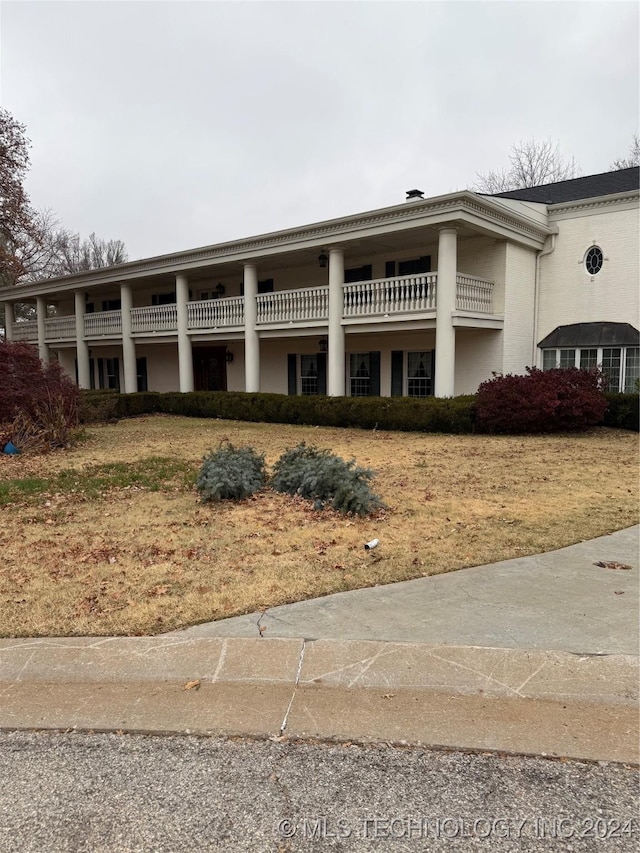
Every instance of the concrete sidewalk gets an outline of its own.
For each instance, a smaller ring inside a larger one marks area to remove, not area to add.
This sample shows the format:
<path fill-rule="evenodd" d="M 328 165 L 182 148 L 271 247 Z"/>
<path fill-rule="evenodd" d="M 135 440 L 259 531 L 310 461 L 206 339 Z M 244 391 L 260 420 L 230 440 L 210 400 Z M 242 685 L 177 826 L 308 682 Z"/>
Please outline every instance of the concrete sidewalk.
<path fill-rule="evenodd" d="M 0 728 L 84 729 L 393 741 L 432 746 L 550 755 L 638 763 L 638 527 L 550 553 L 369 590 L 346 593 L 151 638 L 67 638 L 0 641 Z M 631 565 L 631 570 L 594 566 L 596 562 Z"/>

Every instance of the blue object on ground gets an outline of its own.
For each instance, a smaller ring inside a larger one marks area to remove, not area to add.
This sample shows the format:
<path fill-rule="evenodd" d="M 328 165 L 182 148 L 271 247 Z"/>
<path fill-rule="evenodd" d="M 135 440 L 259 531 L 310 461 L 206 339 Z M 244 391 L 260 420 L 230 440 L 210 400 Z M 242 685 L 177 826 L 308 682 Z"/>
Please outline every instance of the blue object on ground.
<path fill-rule="evenodd" d="M 6 443 L 3 449 L 3 453 L 11 455 L 15 455 L 20 453 L 20 450 L 10 441 Z"/>

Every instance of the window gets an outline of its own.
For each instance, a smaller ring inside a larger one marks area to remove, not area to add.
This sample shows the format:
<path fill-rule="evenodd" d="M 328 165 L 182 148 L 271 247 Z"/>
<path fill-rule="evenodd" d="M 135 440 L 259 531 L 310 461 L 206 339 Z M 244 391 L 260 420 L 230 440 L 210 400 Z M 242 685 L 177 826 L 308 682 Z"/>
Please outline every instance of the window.
<path fill-rule="evenodd" d="M 592 246 L 587 252 L 584 259 L 585 268 L 587 273 L 592 276 L 597 275 L 602 269 L 604 258 L 602 250 L 599 246 Z"/>
<path fill-rule="evenodd" d="M 326 376 L 327 354 L 323 352 L 312 354 L 288 354 L 288 395 L 295 395 L 300 394 L 307 396 L 326 394 Z"/>
<path fill-rule="evenodd" d="M 607 380 L 607 390 L 614 391 L 618 391 L 620 386 L 621 352 L 621 348 L 603 348 L 602 353 L 601 369 Z"/>
<path fill-rule="evenodd" d="M 102 389 L 111 389 L 120 390 L 120 383 L 119 358 L 101 358 L 97 359 L 99 386 Z"/>
<path fill-rule="evenodd" d="M 300 355 L 300 374 L 301 380 L 300 393 L 307 396 L 319 394 L 318 373 L 318 358 L 316 354 L 306 355 Z"/>
<path fill-rule="evenodd" d="M 433 392 L 432 361 L 433 354 L 431 350 L 424 352 L 409 352 L 407 355 L 407 396 L 412 397 L 424 397 L 431 396 Z"/>
<path fill-rule="evenodd" d="M 175 292 L 171 291 L 166 293 L 154 294 L 152 296 L 152 305 L 155 306 L 172 304 L 176 304 L 176 296 Z"/>
<path fill-rule="evenodd" d="M 349 377 L 350 393 L 351 397 L 369 396 L 371 391 L 370 353 L 352 353 L 349 357 Z"/>
<path fill-rule="evenodd" d="M 416 259 L 406 260 L 398 262 L 398 276 L 413 275 L 430 272 L 431 270 L 431 256 L 423 256 Z"/>
<path fill-rule="evenodd" d="M 431 272 L 431 256 L 422 256 L 418 258 L 400 261 L 387 261 L 385 264 L 385 277 L 404 276 Z"/>
<path fill-rule="evenodd" d="M 368 281 L 372 279 L 372 266 L 369 264 L 361 267 L 345 269 L 344 274 L 344 279 L 345 283 L 351 283 L 363 281 Z"/>
<path fill-rule="evenodd" d="M 575 367 L 575 349 L 560 349 L 560 355 L 559 366 L 561 369 Z"/>
<path fill-rule="evenodd" d="M 632 393 L 637 391 L 640 380 L 640 348 L 626 348 L 624 393 Z"/>
<path fill-rule="evenodd" d="M 630 393 L 636 391 L 636 384 L 640 379 L 640 347 L 593 347 L 581 349 L 570 349 L 550 348 L 542 350 L 542 370 L 549 370 L 558 367 L 564 368 L 577 366 L 582 369 L 600 368 L 606 380 L 608 391 Z"/>
<path fill-rule="evenodd" d="M 119 297 L 118 299 L 102 300 L 102 311 L 121 310 L 121 300 Z"/>
<path fill-rule="evenodd" d="M 597 349 L 594 348 L 590 349 L 584 349 L 580 350 L 580 369 L 587 369 L 596 368 L 598 364 L 598 353 Z"/>

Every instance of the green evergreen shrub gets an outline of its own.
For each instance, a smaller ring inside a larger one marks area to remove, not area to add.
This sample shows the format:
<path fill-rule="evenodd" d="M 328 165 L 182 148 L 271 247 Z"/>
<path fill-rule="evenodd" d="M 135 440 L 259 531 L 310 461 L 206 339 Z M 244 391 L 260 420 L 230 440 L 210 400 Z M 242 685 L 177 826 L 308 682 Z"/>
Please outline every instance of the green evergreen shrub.
<path fill-rule="evenodd" d="M 607 393 L 605 395 L 608 405 L 603 421 L 603 426 L 625 429 L 638 432 L 640 429 L 640 395 L 637 393 L 627 393 L 623 394 L 615 393 Z"/>
<path fill-rule="evenodd" d="M 370 470 L 357 466 L 354 460 L 348 462 L 326 450 L 321 450 L 303 443 L 283 453 L 275 465 L 271 485 L 274 490 L 292 495 L 297 495 L 313 501 L 316 508 L 321 509 L 327 504 L 337 511 L 364 516 L 384 506 L 380 498 L 371 492 L 369 482 L 374 475 Z"/>
<path fill-rule="evenodd" d="M 116 420 L 120 418 L 121 397 L 126 395 L 120 395 L 114 390 L 81 390 L 79 398 L 79 420 L 80 424 L 104 423 Z"/>
<path fill-rule="evenodd" d="M 258 454 L 252 447 L 235 448 L 231 443 L 226 443 L 217 450 L 210 453 L 205 457 L 196 482 L 196 486 L 200 493 L 202 502 L 225 500 L 243 500 L 261 489 L 264 485 L 266 479 L 264 454 Z"/>
<path fill-rule="evenodd" d="M 424 399 L 392 397 L 358 398 L 317 396 L 294 396 L 264 393 L 226 392 L 147 392 L 132 394 L 119 394 L 114 391 L 82 391 L 81 422 L 88 423 L 157 412 L 192 417 L 215 418 L 256 422 L 389 430 L 453 433 L 469 433 L 474 431 L 473 412 L 475 397 L 471 396 L 441 399 L 432 397 Z"/>

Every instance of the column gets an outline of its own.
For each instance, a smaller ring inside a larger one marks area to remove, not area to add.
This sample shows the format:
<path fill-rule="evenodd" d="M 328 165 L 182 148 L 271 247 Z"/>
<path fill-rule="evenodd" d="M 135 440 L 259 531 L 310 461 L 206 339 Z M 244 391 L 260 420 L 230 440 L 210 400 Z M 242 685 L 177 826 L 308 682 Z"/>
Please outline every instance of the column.
<path fill-rule="evenodd" d="M 442 228 L 439 233 L 437 282 L 436 289 L 436 342 L 435 365 L 435 397 L 450 397 L 454 395 L 455 370 L 455 330 L 452 320 L 452 313 L 455 309 L 456 303 L 457 243 L 457 232 L 455 228 Z"/>
<path fill-rule="evenodd" d="M 260 392 L 260 343 L 257 328 L 257 294 L 258 288 L 257 267 L 252 264 L 244 264 L 244 307 L 245 329 L 245 392 Z"/>
<path fill-rule="evenodd" d="M 49 349 L 46 343 L 46 335 L 45 322 L 47 310 L 46 301 L 44 297 L 37 297 L 37 322 L 38 344 L 38 351 L 39 357 L 44 364 L 48 364 L 50 359 L 49 356 Z"/>
<path fill-rule="evenodd" d="M 13 341 L 13 323 L 15 322 L 14 307 L 13 303 L 9 302 L 5 302 L 4 305 L 5 340 L 9 342 Z"/>
<path fill-rule="evenodd" d="M 331 248 L 329 252 L 329 304 L 327 374 L 327 391 L 329 396 L 345 396 L 345 335 L 342 323 L 343 316 L 344 254 L 342 249 Z"/>
<path fill-rule="evenodd" d="M 185 275 L 176 275 L 176 297 L 177 319 L 179 374 L 179 392 L 190 392 L 194 390 L 193 364 L 191 342 L 188 333 L 187 305 L 189 300 L 189 294 L 188 281 Z"/>
<path fill-rule="evenodd" d="M 136 349 L 135 340 L 132 335 L 132 327 L 131 310 L 133 306 L 132 293 L 131 285 L 122 283 L 120 288 L 121 298 L 122 340 L 123 357 L 124 389 L 124 393 L 133 393 L 137 391 L 137 380 Z"/>
<path fill-rule="evenodd" d="M 78 376 L 78 384 L 81 389 L 87 389 L 91 388 L 90 373 L 89 347 L 85 337 L 84 325 L 85 307 L 85 297 L 83 291 L 76 291 L 74 295 L 75 305 L 76 337 L 77 366 Z"/>

